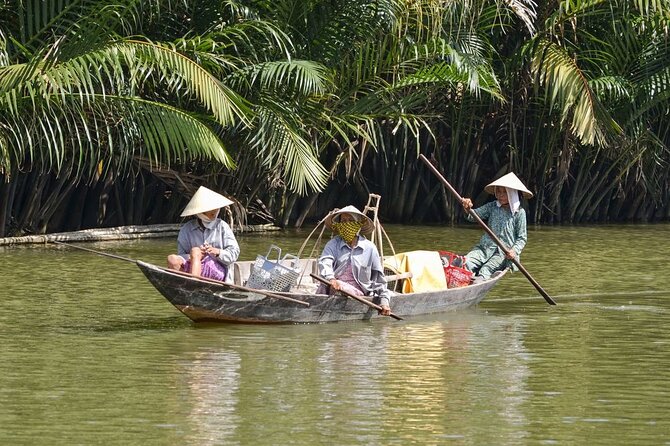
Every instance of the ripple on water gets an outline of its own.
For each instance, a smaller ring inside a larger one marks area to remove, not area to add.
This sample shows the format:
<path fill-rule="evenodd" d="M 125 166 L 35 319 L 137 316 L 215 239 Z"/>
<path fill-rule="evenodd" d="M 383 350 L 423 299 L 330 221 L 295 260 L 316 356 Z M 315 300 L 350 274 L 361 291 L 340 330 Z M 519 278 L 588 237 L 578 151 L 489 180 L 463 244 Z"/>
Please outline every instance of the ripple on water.
<path fill-rule="evenodd" d="M 523 262 L 559 305 L 550 307 L 520 273 L 505 279 L 477 309 L 452 314 L 427 316 L 396 323 L 392 321 L 346 324 L 268 326 L 192 324 L 157 293 L 133 264 L 59 248 L 27 247 L 0 250 L 3 310 L 0 314 L 0 438 L 7 444 L 33 444 L 35 439 L 48 438 L 51 445 L 88 444 L 385 444 L 584 444 L 668 444 L 670 428 L 670 358 L 665 349 L 670 340 L 667 304 L 670 288 L 666 259 L 658 255 L 658 240 L 667 240 L 667 226 L 531 228 Z M 397 249 L 427 249 L 452 244 L 463 252 L 481 235 L 478 229 L 390 227 L 386 231 L 402 240 Z M 174 247 L 174 240 L 97 244 L 95 249 L 160 263 Z M 252 259 L 280 236 L 283 250 L 297 252 L 305 234 L 288 231 L 280 235 L 240 238 L 246 259 Z M 627 259 L 627 268 L 621 269 L 621 258 Z"/>

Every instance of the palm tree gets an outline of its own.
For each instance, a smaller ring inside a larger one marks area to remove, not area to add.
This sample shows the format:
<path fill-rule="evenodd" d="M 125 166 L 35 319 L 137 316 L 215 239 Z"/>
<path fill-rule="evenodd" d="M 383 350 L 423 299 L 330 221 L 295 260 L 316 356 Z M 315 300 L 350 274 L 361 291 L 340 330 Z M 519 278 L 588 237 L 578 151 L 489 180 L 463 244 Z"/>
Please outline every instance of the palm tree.
<path fill-rule="evenodd" d="M 66 189 L 46 201 L 57 202 L 80 180 L 113 182 L 114 178 L 147 166 L 151 169 L 168 168 L 173 164 L 182 165 L 193 160 L 210 160 L 227 170 L 235 165 L 224 141 L 233 141 L 257 122 L 261 105 L 253 105 L 233 88 L 245 82 L 257 83 L 266 89 L 281 83 L 275 79 L 289 78 L 296 90 L 319 91 L 322 82 L 318 67 L 290 61 L 273 65 L 264 64 L 264 52 L 287 54 L 288 46 L 284 35 L 269 23 L 240 15 L 232 1 L 225 10 L 217 9 L 217 14 L 189 16 L 189 7 L 207 2 L 134 1 L 128 0 L 111 5 L 102 1 L 65 1 L 57 3 L 34 1 L 5 1 L 1 10 L 0 22 L 12 24 L 0 37 L 0 171 L 4 180 L 3 194 L 10 195 L 17 192 L 11 185 L 19 171 L 52 172 Z M 323 187 L 325 175 L 315 156 L 301 140 L 295 145 L 307 149 L 293 154 L 288 163 L 290 186 L 298 190 Z M 36 175 L 30 188 L 33 197 L 39 197 L 51 181 L 51 177 Z M 8 198 L 0 215 L 5 217 L 14 200 Z M 280 141 L 280 129 L 265 133 Z M 272 169 L 276 166 L 277 152 L 266 165 Z M 156 41 L 148 37 L 174 37 L 173 41 Z M 203 35 L 192 36 L 194 28 L 203 29 Z M 48 215 L 42 212 L 41 221 L 48 221 Z M 265 45 L 261 51 L 252 42 Z M 25 213 L 23 220 L 30 219 L 31 212 Z M 4 232 L 6 221 L 2 219 L 0 226 Z M 148 35 L 138 36 L 144 30 Z"/>
<path fill-rule="evenodd" d="M 415 157 L 421 143 L 418 135 L 432 135 L 431 125 L 437 121 L 442 110 L 441 100 L 453 102 L 473 97 L 501 98 L 497 81 L 489 62 L 490 44 L 483 39 L 474 23 L 467 29 L 458 25 L 459 14 L 471 14 L 473 18 L 490 13 L 506 10 L 503 2 L 490 6 L 481 1 L 470 9 L 471 2 L 456 2 L 460 8 L 445 10 L 443 2 L 430 0 L 410 3 L 398 0 L 378 1 L 302 1 L 286 0 L 274 3 L 259 13 L 271 18 L 289 35 L 299 57 L 322 63 L 332 74 L 333 88 L 309 115 L 314 144 L 318 146 L 322 163 L 327 166 L 333 177 L 341 177 L 343 182 L 353 181 L 355 188 L 335 189 L 320 205 L 321 209 L 331 207 L 334 201 L 342 202 L 374 190 L 402 199 L 406 195 L 397 189 L 407 184 L 397 181 L 411 173 L 404 168 L 417 168 L 410 161 Z M 312 196 L 299 202 L 302 212 L 296 217 L 298 224 L 309 214 L 318 196 Z"/>
<path fill-rule="evenodd" d="M 668 123 L 669 101 L 666 87 L 670 82 L 670 55 L 667 30 L 669 6 L 666 2 L 624 1 L 575 1 L 544 9 L 537 35 L 525 44 L 520 54 L 530 75 L 527 79 L 536 81 L 535 87 L 525 86 L 533 93 L 529 102 L 514 119 L 527 121 L 537 131 L 536 135 L 519 138 L 520 157 L 527 161 L 526 173 L 538 179 L 539 190 L 550 192 L 540 196 L 535 208 L 534 220 L 581 221 L 616 219 L 651 219 L 664 194 L 667 207 Z M 545 209 L 550 209 L 553 215 L 545 216 Z M 622 216 L 622 208 L 629 208 Z"/>

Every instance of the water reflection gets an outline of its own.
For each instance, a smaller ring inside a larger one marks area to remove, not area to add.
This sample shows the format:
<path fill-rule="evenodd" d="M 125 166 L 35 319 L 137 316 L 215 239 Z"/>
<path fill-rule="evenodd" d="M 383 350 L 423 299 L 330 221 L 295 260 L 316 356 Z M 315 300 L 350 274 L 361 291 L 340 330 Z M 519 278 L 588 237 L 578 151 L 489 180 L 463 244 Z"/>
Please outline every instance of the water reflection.
<path fill-rule="evenodd" d="M 560 305 L 550 308 L 520 273 L 505 279 L 477 309 L 451 314 L 420 317 L 401 322 L 380 320 L 367 323 L 277 326 L 193 324 L 167 303 L 131 263 L 51 246 L 0 248 L 0 279 L 3 307 L 0 317 L 0 437 L 1 444 L 39 444 L 45 437 L 53 445 L 88 444 L 244 445 L 325 444 L 504 444 L 620 444 L 661 444 L 670 442 L 670 361 L 668 336 L 670 285 L 660 244 L 668 235 L 668 225 L 601 228 L 532 228 L 523 263 Z M 480 234 L 473 229 L 389 227 L 396 249 L 430 249 L 436 245 L 464 251 Z M 161 264 L 174 247 L 172 239 L 86 245 L 118 255 Z M 240 237 L 246 260 L 266 252 L 269 242 L 296 253 L 305 234 L 298 230 L 280 234 Z"/>
<path fill-rule="evenodd" d="M 189 406 L 187 444 L 242 444 L 250 439 L 273 439 L 265 444 L 385 444 L 396 441 L 413 443 L 417 438 L 431 439 L 464 438 L 487 442 L 492 434 L 479 423 L 471 425 L 475 413 L 480 421 L 523 426 L 528 422 L 523 408 L 527 398 L 528 364 L 533 358 L 523 344 L 523 321 L 498 321 L 492 325 L 485 313 L 474 311 L 442 318 L 425 318 L 412 325 L 383 323 L 269 327 L 258 330 L 248 326 L 230 327 L 210 326 L 190 331 L 174 353 L 175 357 L 185 357 L 174 372 L 183 393 L 174 397 Z M 496 434 L 497 444 L 514 444 L 519 437 L 516 429 Z"/>
<path fill-rule="evenodd" d="M 190 393 L 191 409 L 188 416 L 188 423 L 195 432 L 186 439 L 187 444 L 212 445 L 231 444 L 240 421 L 237 411 L 239 404 L 237 397 L 239 391 L 241 360 L 239 354 L 223 351 L 202 351 L 196 352 L 190 361 L 181 363 L 183 370 L 177 370 L 177 374 L 184 377 L 183 387 L 188 389 Z M 217 426 L 213 431 L 212 426 Z"/>

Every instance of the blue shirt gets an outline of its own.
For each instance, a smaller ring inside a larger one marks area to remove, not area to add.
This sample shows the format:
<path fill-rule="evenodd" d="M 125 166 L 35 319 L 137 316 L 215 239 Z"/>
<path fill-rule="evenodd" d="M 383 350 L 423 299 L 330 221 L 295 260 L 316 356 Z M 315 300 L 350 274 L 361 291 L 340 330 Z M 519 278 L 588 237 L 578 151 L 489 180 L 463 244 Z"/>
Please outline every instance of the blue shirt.
<path fill-rule="evenodd" d="M 357 283 L 366 294 L 379 296 L 381 300 L 380 305 L 390 305 L 390 298 L 391 294 L 386 285 L 383 267 L 377 248 L 374 244 L 363 236 L 359 235 L 357 245 L 353 248 L 339 236 L 333 237 L 326 245 L 318 261 L 320 275 L 328 280 L 339 277 L 350 263 L 352 267 L 352 272 Z"/>
<path fill-rule="evenodd" d="M 240 249 L 232 230 L 228 224 L 221 219 L 217 218 L 212 229 L 204 228 L 197 218 L 193 218 L 181 227 L 178 236 L 178 254 L 186 260 L 190 260 L 190 252 L 193 247 L 199 247 L 206 242 L 213 247 L 220 249 L 220 253 L 216 259 L 221 263 L 228 266 L 239 258 Z"/>
<path fill-rule="evenodd" d="M 527 243 L 527 227 L 525 210 L 521 208 L 513 215 L 508 206 L 499 206 L 497 200 L 488 203 L 474 210 L 481 219 L 485 221 L 494 234 L 509 248 L 513 250 L 518 257 L 521 252 Z M 481 238 L 478 245 L 485 250 L 494 248 L 504 255 L 504 253 L 486 232 Z M 468 212 L 467 219 L 474 222 L 474 219 Z"/>

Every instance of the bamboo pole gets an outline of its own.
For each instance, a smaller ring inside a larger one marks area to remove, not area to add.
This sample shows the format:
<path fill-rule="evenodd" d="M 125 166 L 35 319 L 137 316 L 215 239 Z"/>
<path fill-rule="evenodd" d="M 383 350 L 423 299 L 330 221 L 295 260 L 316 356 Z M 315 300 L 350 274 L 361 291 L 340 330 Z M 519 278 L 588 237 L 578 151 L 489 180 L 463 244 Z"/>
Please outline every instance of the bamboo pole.
<path fill-rule="evenodd" d="M 159 267 L 161 270 L 178 275 L 185 276 L 195 280 L 224 286 L 242 291 L 260 294 L 273 298 L 303 305 L 309 307 L 310 305 L 308 302 L 302 301 L 285 296 L 279 295 L 263 289 L 255 289 L 210 278 L 201 276 L 196 276 L 188 272 L 169 269 L 163 267 Z M 132 259 L 79 246 L 57 241 L 52 242 L 54 243 L 100 255 L 137 264 L 137 260 Z"/>

